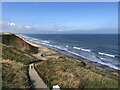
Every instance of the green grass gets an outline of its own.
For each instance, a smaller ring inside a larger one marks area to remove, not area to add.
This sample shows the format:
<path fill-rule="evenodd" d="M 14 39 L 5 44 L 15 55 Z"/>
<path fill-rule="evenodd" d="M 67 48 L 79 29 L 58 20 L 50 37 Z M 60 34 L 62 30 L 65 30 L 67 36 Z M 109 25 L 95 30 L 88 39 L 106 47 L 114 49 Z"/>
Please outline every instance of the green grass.
<path fill-rule="evenodd" d="M 67 58 L 63 57 L 62 57 L 58 59 L 52 59 L 42 62 L 40 62 L 37 66 L 36 64 L 36 69 L 39 74 L 47 85 L 51 88 L 52 86 L 57 84 L 58 85 L 62 88 L 118 88 L 118 81 L 115 80 L 94 72 L 89 69 L 87 69 L 84 67 L 85 63 L 81 62 L 79 62 L 79 64 L 74 61 L 74 62 L 71 60 Z"/>
<path fill-rule="evenodd" d="M 2 81 L 3 89 L 8 88 L 30 88 L 28 81 L 28 78 L 26 74 L 27 74 L 26 70 L 26 66 L 25 65 L 21 63 L 17 63 L 14 61 L 6 61 L 8 62 L 4 61 L 6 62 L 2 62 Z"/>
<path fill-rule="evenodd" d="M 39 61 L 38 59 L 37 59 L 29 53 L 26 52 L 19 49 L 15 47 L 9 46 L 2 44 L 0 44 L 0 45 L 2 48 L 2 80 L 3 78 L 2 82 L 3 81 L 2 83 L 3 87 L 2 85 L 3 90 L 7 88 L 29 88 L 31 87 L 30 80 L 28 72 L 28 64 L 32 62 Z"/>
<path fill-rule="evenodd" d="M 28 46 L 30 47 L 30 50 L 25 50 L 29 53 L 37 54 L 39 52 L 37 47 L 32 46 Z"/>
<path fill-rule="evenodd" d="M 35 61 L 39 60 L 37 59 L 29 54 L 30 53 L 26 53 L 26 52 L 19 49 L 15 47 L 9 46 L 3 44 L 2 47 L 2 58 L 6 60 L 8 59 L 18 61 L 16 62 L 21 62 L 25 64 L 29 64 L 27 63 Z"/>

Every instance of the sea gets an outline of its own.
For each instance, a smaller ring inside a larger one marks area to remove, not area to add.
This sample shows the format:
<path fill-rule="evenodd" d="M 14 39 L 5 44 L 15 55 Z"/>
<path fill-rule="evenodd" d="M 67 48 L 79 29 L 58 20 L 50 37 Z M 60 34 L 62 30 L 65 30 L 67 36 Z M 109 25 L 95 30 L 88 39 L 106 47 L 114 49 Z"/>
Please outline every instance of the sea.
<path fill-rule="evenodd" d="M 65 52 L 74 57 L 75 56 L 84 58 L 88 60 L 89 61 L 95 62 L 102 65 L 118 70 L 120 70 L 120 55 L 118 51 L 118 47 L 119 49 L 120 47 L 118 44 L 118 34 L 18 34 L 22 37 L 30 41 L 47 46 L 53 49 L 56 49 Z"/>

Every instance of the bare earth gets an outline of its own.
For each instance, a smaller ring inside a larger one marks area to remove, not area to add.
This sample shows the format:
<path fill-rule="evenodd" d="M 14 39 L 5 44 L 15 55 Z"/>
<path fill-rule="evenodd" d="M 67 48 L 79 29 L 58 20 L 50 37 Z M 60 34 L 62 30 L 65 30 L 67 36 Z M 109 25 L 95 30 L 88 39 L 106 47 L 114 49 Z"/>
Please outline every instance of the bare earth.
<path fill-rule="evenodd" d="M 30 64 L 29 67 L 29 73 L 31 81 L 33 85 L 33 88 L 43 90 L 41 89 L 45 90 L 49 90 L 49 88 L 48 88 L 46 84 L 45 86 L 45 84 L 41 78 L 40 78 L 38 74 L 34 68 L 33 64 Z M 32 68 L 30 67 L 33 66 Z"/>

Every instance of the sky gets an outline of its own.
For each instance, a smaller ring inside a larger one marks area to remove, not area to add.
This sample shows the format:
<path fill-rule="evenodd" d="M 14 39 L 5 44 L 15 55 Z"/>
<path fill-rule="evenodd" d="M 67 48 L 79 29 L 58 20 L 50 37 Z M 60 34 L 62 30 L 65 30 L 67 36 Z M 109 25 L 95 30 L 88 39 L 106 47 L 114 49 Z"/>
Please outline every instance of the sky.
<path fill-rule="evenodd" d="M 116 2 L 3 2 L 2 5 L 2 24 L 3 30 L 4 32 L 23 33 L 34 33 L 56 34 L 54 33 L 63 34 L 71 34 L 75 33 L 86 34 L 113 34 L 118 32 L 118 3 Z"/>

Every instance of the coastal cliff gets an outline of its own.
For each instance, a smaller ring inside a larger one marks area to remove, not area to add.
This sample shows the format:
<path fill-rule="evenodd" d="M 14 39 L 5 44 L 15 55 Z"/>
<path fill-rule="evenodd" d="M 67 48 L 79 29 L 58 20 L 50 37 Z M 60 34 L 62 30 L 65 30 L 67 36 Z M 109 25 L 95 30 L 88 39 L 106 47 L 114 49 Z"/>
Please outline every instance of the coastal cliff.
<path fill-rule="evenodd" d="M 36 54 L 37 52 L 38 54 L 38 47 L 35 47 L 31 45 L 26 42 L 21 38 L 15 35 L 16 34 L 7 33 L 3 33 L 5 34 L 1 34 L 0 37 L 1 39 L 2 37 L 2 43 L 6 45 L 13 46 L 22 50 L 25 51 Z"/>

